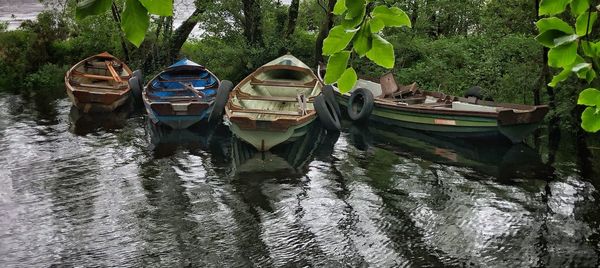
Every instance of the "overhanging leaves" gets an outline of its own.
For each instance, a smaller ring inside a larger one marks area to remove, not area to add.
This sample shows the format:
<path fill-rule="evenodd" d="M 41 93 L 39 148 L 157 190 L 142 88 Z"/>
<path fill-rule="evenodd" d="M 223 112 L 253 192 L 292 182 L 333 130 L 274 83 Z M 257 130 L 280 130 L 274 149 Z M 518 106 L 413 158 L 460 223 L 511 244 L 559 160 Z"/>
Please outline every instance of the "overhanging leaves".
<path fill-rule="evenodd" d="M 572 64 L 575 60 L 577 56 L 577 42 L 572 42 L 553 48 L 551 48 L 548 53 L 548 65 L 552 67 L 563 67 Z"/>
<path fill-rule="evenodd" d="M 577 104 L 582 105 L 591 106 L 595 106 L 600 107 L 600 91 L 594 88 L 588 88 L 584 90 L 579 94 L 579 95 Z"/>
<path fill-rule="evenodd" d="M 411 22 L 409 18 L 405 12 L 400 9 L 396 7 L 389 8 L 385 6 L 377 6 L 371 13 L 372 17 L 380 19 L 387 27 L 397 27 L 406 26 L 411 27 Z"/>
<path fill-rule="evenodd" d="M 581 36 L 585 36 L 587 33 L 591 33 L 592 31 L 592 27 L 596 21 L 598 17 L 598 16 L 597 12 L 591 12 L 591 16 L 589 12 L 586 12 L 580 15 L 579 15 L 576 21 L 576 29 L 577 35 Z"/>
<path fill-rule="evenodd" d="M 149 26 L 149 20 L 150 18 L 147 11 L 141 3 L 137 0 L 127 0 L 125 10 L 123 11 L 121 25 L 127 39 L 136 46 L 139 47 L 145 37 L 146 32 Z"/>
<path fill-rule="evenodd" d="M 565 10 L 567 5 L 572 1 L 569 0 L 541 0 L 539 8 L 539 15 L 553 15 L 561 13 Z"/>
<path fill-rule="evenodd" d="M 376 34 L 372 34 L 372 46 L 371 50 L 366 53 L 366 56 L 371 60 L 382 67 L 390 69 L 394 67 L 395 59 L 393 46 L 387 40 L 383 39 L 380 35 Z"/>
<path fill-rule="evenodd" d="M 81 19 L 91 15 L 97 15 L 101 14 L 105 12 L 110 8 L 112 4 L 112 0 L 82 0 L 77 3 L 76 10 L 76 18 Z"/>
<path fill-rule="evenodd" d="M 358 30 L 359 29 L 351 30 L 346 30 L 345 26 L 338 25 L 330 30 L 328 37 L 324 40 L 323 45 L 323 55 L 332 55 L 346 48 Z"/>
<path fill-rule="evenodd" d="M 340 77 L 343 73 L 346 68 L 351 52 L 349 51 L 341 51 L 330 56 L 328 62 L 327 67 L 327 71 L 324 79 L 326 84 L 331 84 L 336 82 Z"/>
<path fill-rule="evenodd" d="M 589 132 L 596 132 L 600 130 L 600 108 L 598 107 L 589 107 L 584 110 L 584 111 L 581 116 L 582 121 L 581 126 L 583 129 Z"/>
<path fill-rule="evenodd" d="M 552 30 L 556 30 L 561 31 L 568 34 L 571 34 L 575 32 L 571 26 L 567 23 L 560 19 L 555 17 L 549 17 L 551 18 L 546 18 L 540 19 L 537 23 L 536 21 L 536 25 L 540 33 L 547 32 L 545 31 Z"/>
<path fill-rule="evenodd" d="M 353 45 L 354 51 L 360 56 L 358 57 L 363 57 L 372 47 L 372 43 L 371 28 L 370 23 L 368 20 L 361 28 L 354 38 Z"/>
<path fill-rule="evenodd" d="M 347 9 L 346 5 L 346 1 L 344 0 L 337 0 L 333 10 L 333 14 L 338 15 L 342 15 Z"/>
<path fill-rule="evenodd" d="M 550 48 L 552 48 L 556 46 L 554 40 L 561 37 L 565 36 L 565 33 L 559 30 L 548 30 L 538 35 L 535 39 L 544 46 Z"/>
<path fill-rule="evenodd" d="M 590 6 L 590 4 L 589 0 L 572 0 L 572 1 L 570 4 L 572 13 L 576 16 L 577 16 L 587 11 Z"/>
<path fill-rule="evenodd" d="M 348 12 L 346 18 L 348 19 L 353 18 L 360 17 L 364 16 L 366 7 L 366 1 L 364 0 L 348 0 L 350 1 L 345 1 L 345 4 L 348 10 Z"/>
<path fill-rule="evenodd" d="M 161 16 L 173 16 L 173 1 L 171 0 L 139 0 L 144 7 L 146 8 L 149 13 Z"/>
<path fill-rule="evenodd" d="M 345 93 L 351 90 L 352 88 L 355 84 L 358 78 L 356 73 L 354 69 L 351 67 L 345 70 L 339 79 L 337 83 L 338 83 L 338 88 L 340 89 L 341 93 Z"/>

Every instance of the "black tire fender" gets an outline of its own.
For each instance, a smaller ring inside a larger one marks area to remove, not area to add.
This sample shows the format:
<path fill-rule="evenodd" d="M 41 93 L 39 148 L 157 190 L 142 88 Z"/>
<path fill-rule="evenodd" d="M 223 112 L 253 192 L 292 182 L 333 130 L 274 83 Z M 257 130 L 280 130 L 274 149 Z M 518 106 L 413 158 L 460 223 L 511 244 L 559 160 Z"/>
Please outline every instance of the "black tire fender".
<path fill-rule="evenodd" d="M 359 88 L 353 91 L 348 101 L 347 111 L 350 118 L 354 121 L 364 122 L 364 121 L 368 120 L 374 108 L 374 97 L 371 91 L 364 88 Z"/>
<path fill-rule="evenodd" d="M 142 99 L 142 82 L 141 82 L 139 77 L 137 76 L 132 76 L 128 81 L 128 82 L 130 89 L 131 94 L 135 101 L 141 103 Z"/>
<path fill-rule="evenodd" d="M 322 94 L 320 94 L 314 98 L 314 107 L 321 122 L 323 126 L 328 130 L 335 131 L 339 131 L 341 128 L 340 118 L 338 117 L 334 107 L 332 103 Z"/>
<path fill-rule="evenodd" d="M 222 80 L 218 88 L 217 92 L 211 113 L 209 117 L 209 122 L 217 122 L 221 120 L 226 105 L 229 97 L 229 94 L 234 87 L 232 82 L 228 80 Z"/>
<path fill-rule="evenodd" d="M 478 86 L 473 86 L 466 91 L 464 96 L 465 98 L 474 97 L 480 100 L 483 100 L 484 98 L 482 92 L 482 88 Z"/>
<path fill-rule="evenodd" d="M 336 99 L 334 90 L 333 86 L 329 85 L 327 85 L 323 87 L 322 91 L 324 96 L 325 96 L 326 100 L 330 101 L 333 106 L 338 117 L 339 118 L 341 118 L 341 111 L 339 105 L 339 104 Z"/>

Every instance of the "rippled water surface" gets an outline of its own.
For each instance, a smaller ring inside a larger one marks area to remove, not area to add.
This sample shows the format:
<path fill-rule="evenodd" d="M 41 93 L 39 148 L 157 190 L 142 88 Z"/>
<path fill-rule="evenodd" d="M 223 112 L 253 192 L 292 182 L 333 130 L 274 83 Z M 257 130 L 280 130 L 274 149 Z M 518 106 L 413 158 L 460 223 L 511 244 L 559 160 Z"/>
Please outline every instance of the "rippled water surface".
<path fill-rule="evenodd" d="M 230 136 L 227 129 L 172 131 L 151 126 L 141 112 L 124 110 L 105 116 L 81 116 L 64 98 L 45 106 L 17 96 L 2 95 L 0 101 L 0 267 L 146 267 L 319 266 L 423 267 L 460 266 L 491 267 L 595 267 L 599 265 L 600 230 L 598 142 L 589 141 L 591 155 L 582 155 L 565 136 L 559 144 L 549 143 L 546 135 L 528 145 L 500 145 L 488 142 L 469 142 L 424 135 L 410 131 L 347 125 L 341 135 L 325 134 L 316 128 L 304 138 L 265 154 L 258 154 Z"/>

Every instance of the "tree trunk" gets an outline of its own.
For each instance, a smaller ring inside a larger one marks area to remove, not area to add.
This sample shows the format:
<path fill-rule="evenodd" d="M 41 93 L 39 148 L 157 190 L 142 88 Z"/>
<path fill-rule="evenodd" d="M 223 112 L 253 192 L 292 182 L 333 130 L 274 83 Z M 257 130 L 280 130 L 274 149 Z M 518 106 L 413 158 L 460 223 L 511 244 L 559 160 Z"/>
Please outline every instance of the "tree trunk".
<path fill-rule="evenodd" d="M 127 60 L 128 62 L 130 58 L 129 55 L 129 51 L 126 43 L 124 37 L 123 33 L 120 29 L 121 29 L 121 19 L 119 10 L 116 4 L 113 1 L 111 8 L 112 15 L 114 20 L 117 24 L 117 26 L 119 29 L 119 33 L 121 46 L 122 47 L 126 62 Z"/>
<path fill-rule="evenodd" d="M 263 45 L 262 26 L 262 12 L 260 6 L 259 0 L 242 0 L 243 5 L 244 21 L 244 35 L 249 43 L 255 45 Z"/>
<path fill-rule="evenodd" d="M 336 0 L 329 0 L 325 18 L 324 19 L 321 25 L 319 33 L 316 40 L 315 53 L 315 64 L 324 63 L 324 59 L 322 53 L 322 48 L 324 39 L 328 36 L 330 30 L 333 26 L 334 20 L 334 15 L 332 12 L 334 7 L 336 3 Z"/>
<path fill-rule="evenodd" d="M 196 25 L 198 21 L 197 16 L 203 13 L 205 10 L 204 6 L 202 7 L 197 7 L 190 17 L 183 22 L 176 30 L 171 40 L 170 47 L 170 54 L 171 60 L 175 60 L 179 55 L 181 48 L 189 36 Z"/>
<path fill-rule="evenodd" d="M 296 26 L 299 10 L 299 0 L 292 0 L 292 1 L 289 8 L 288 14 L 288 18 L 287 29 L 285 33 L 285 37 L 286 39 L 294 33 Z"/>

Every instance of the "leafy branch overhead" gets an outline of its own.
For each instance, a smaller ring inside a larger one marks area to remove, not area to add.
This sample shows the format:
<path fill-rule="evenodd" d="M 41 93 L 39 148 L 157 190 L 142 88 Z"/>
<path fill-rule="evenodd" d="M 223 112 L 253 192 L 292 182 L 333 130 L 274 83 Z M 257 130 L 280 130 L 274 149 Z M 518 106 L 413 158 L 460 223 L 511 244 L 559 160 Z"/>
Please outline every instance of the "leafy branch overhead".
<path fill-rule="evenodd" d="M 136 46 L 139 47 L 145 37 L 145 34 L 148 29 L 150 21 L 150 14 L 162 16 L 173 16 L 173 1 L 169 0 L 125 0 L 125 8 L 121 16 L 121 27 L 127 39 Z M 83 0 L 78 2 L 76 10 L 76 18 L 81 19 L 93 15 L 103 14 L 113 6 L 113 0 Z"/>
<path fill-rule="evenodd" d="M 333 10 L 334 14 L 342 17 L 342 23 L 332 28 L 323 43 L 323 55 L 329 56 L 327 67 L 327 72 L 324 79 L 327 84 L 337 83 L 339 88 L 343 92 L 349 92 L 357 81 L 357 74 L 353 67 L 348 65 L 353 52 L 360 57 L 365 56 L 378 65 L 390 69 L 394 67 L 395 59 L 394 50 L 392 44 L 382 37 L 381 32 L 385 27 L 411 27 L 411 22 L 406 13 L 397 7 L 377 6 L 371 10 L 371 0 L 338 0 Z"/>
<path fill-rule="evenodd" d="M 538 20 L 536 25 L 540 33 L 535 39 L 548 49 L 548 66 L 563 69 L 554 77 L 548 86 L 555 87 L 573 74 L 590 84 L 597 80 L 597 75 L 600 70 L 600 40 L 590 40 L 590 34 L 594 28 L 598 18 L 598 11 L 600 11 L 600 5 L 593 0 L 541 0 L 539 8 L 539 14 L 552 16 Z M 591 132 L 596 132 L 600 130 L 600 91 L 595 88 L 588 88 L 580 93 L 578 104 L 588 106 L 582 114 L 582 129 Z M 556 16 L 566 11 L 570 6 L 570 14 L 574 16 L 575 22 L 574 27 Z"/>

